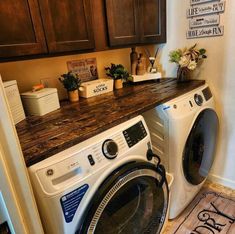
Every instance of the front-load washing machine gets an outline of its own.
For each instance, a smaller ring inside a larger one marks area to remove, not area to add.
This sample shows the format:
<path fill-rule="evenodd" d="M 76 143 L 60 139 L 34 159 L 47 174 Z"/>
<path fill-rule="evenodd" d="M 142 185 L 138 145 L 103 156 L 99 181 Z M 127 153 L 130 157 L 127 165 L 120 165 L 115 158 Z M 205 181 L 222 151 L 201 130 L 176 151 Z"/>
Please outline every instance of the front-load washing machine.
<path fill-rule="evenodd" d="M 174 179 L 171 190 L 171 200 L 169 208 L 169 218 L 173 219 L 187 206 L 197 193 L 205 181 L 214 160 L 218 126 L 218 118 L 215 109 L 214 99 L 208 85 L 205 85 L 163 104 L 143 114 L 150 132 L 154 152 L 161 157 L 167 171 L 173 175 Z"/>
<path fill-rule="evenodd" d="M 29 170 L 34 192 L 45 232 L 51 234 L 71 234 L 76 233 L 117 234 L 115 233 L 125 234 L 160 233 L 167 218 L 168 203 L 169 195 L 167 179 L 169 183 L 172 179 L 170 175 L 166 174 L 164 168 L 152 152 L 149 131 L 142 116 L 138 116 L 68 149 L 30 167 Z"/>

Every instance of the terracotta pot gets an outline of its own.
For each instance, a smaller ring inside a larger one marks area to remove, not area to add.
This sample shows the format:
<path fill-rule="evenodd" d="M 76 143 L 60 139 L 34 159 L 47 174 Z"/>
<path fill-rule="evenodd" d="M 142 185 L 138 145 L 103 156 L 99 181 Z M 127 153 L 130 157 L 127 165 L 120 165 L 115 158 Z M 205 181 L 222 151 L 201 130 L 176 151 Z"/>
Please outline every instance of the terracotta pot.
<path fill-rule="evenodd" d="M 177 72 L 177 81 L 180 83 L 187 82 L 189 81 L 191 76 L 191 72 L 188 68 L 184 67 L 183 68 L 179 66 Z"/>
<path fill-rule="evenodd" d="M 79 101 L 79 95 L 78 90 L 73 90 L 75 91 L 68 91 L 68 95 L 70 103 L 71 102 L 75 102 Z"/>
<path fill-rule="evenodd" d="M 116 79 L 118 80 L 114 80 L 114 85 L 115 89 L 119 89 L 123 88 L 123 83 L 122 79 Z"/>

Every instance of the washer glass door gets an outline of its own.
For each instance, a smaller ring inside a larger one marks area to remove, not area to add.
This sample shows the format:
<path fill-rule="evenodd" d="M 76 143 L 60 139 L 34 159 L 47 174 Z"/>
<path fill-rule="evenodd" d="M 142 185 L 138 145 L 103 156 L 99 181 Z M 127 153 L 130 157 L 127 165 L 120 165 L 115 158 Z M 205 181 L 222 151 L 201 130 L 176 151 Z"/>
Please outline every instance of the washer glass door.
<path fill-rule="evenodd" d="M 214 110 L 210 109 L 205 109 L 200 113 L 195 121 L 186 143 L 183 154 L 183 169 L 185 177 L 190 184 L 196 185 L 200 184 L 207 176 L 212 165 L 214 160 L 214 156 L 217 136 L 218 126 L 219 124 L 217 115 Z"/>
<path fill-rule="evenodd" d="M 150 169 L 140 169 L 133 171 L 120 178 L 103 194 L 103 198 L 98 202 L 98 206 L 92 210 L 91 218 L 85 218 L 89 223 L 86 228 L 83 229 L 84 233 L 107 234 L 128 234 L 132 233 L 141 234 L 146 233 L 153 234 L 160 233 L 165 220 L 168 204 L 168 190 L 166 181 L 162 186 L 159 186 L 160 177 L 157 172 Z"/>

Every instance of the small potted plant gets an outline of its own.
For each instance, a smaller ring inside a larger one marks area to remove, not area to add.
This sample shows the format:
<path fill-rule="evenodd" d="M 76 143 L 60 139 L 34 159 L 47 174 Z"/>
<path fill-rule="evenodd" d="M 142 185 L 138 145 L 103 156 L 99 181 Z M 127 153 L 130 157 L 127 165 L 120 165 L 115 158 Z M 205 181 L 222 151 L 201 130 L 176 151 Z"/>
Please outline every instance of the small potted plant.
<path fill-rule="evenodd" d="M 112 63 L 111 62 L 111 67 L 107 67 L 105 68 L 106 72 L 106 75 L 110 77 L 114 80 L 114 85 L 115 89 L 119 89 L 123 87 L 123 81 L 127 80 L 130 76 L 128 72 L 121 63 L 116 65 Z"/>
<path fill-rule="evenodd" d="M 178 82 L 184 82 L 188 80 L 192 71 L 196 68 L 200 61 L 208 57 L 206 55 L 206 51 L 204 48 L 198 49 L 196 48 L 197 44 L 195 44 L 195 45 L 189 48 L 184 48 L 183 50 L 179 49 L 175 50 L 170 52 L 169 56 L 170 58 L 170 62 L 174 62 L 174 63 L 178 64 L 178 68 L 177 73 Z"/>
<path fill-rule="evenodd" d="M 77 102 L 79 100 L 79 96 L 78 89 L 79 88 L 81 84 L 81 80 L 78 76 L 78 75 L 72 72 L 68 72 L 67 74 L 63 74 L 59 79 L 59 80 L 63 85 L 66 90 L 67 90 L 68 94 L 68 95 L 70 102 Z"/>

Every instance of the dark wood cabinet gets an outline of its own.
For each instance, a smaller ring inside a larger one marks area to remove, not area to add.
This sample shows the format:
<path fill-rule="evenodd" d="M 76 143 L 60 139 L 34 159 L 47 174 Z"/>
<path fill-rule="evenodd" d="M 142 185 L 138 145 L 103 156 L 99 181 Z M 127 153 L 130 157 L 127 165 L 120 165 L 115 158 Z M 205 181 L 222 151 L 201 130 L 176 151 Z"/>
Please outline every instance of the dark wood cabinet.
<path fill-rule="evenodd" d="M 92 2 L 91 0 L 92 16 L 93 29 L 95 41 L 95 51 L 100 51 L 109 49 L 108 44 L 107 26 L 106 15 L 105 3 L 104 0 L 93 0 Z"/>
<path fill-rule="evenodd" d="M 0 2 L 0 61 L 10 58 L 14 59 L 19 56 L 36 55 L 45 55 L 60 53 L 67 53 L 73 51 L 97 51 L 106 50 L 113 46 L 123 47 L 151 43 L 161 43 L 166 41 L 166 0 L 61 0 L 6 0 Z"/>
<path fill-rule="evenodd" d="M 143 43 L 161 43 L 166 42 L 166 1 L 164 0 L 139 0 L 139 13 L 140 35 L 140 42 Z"/>
<path fill-rule="evenodd" d="M 106 0 L 106 10 L 108 26 L 109 42 L 110 46 L 132 45 L 135 44 L 161 43 L 166 41 L 166 0 Z"/>
<path fill-rule="evenodd" d="M 91 5 L 90 0 L 65 0 L 61 1 L 55 0 L 38 0 L 40 6 L 41 12 L 48 48 L 50 53 L 59 52 L 74 51 L 79 50 L 92 49 L 95 47 L 94 40 L 92 24 L 91 9 Z"/>
<path fill-rule="evenodd" d="M 55 0 L 7 0 L 3 1 L 0 1 L 0 58 L 5 58 L 28 55 L 43 54 L 62 52 L 75 51 L 90 49 L 94 49 L 95 45 L 93 33 L 92 16 L 91 5 L 90 0 L 65 0 L 61 1 Z"/>
<path fill-rule="evenodd" d="M 110 45 L 113 46 L 123 45 L 130 44 L 135 44 L 139 42 L 139 33 L 138 10 L 138 0 L 106 0 L 106 8 L 108 28 L 109 40 Z"/>
<path fill-rule="evenodd" d="M 47 49 L 44 37 L 43 31 L 38 4 L 36 0 L 5 0 L 0 2 L 0 57 L 6 57 L 4 58 L 15 56 L 44 53 L 47 52 Z"/>

